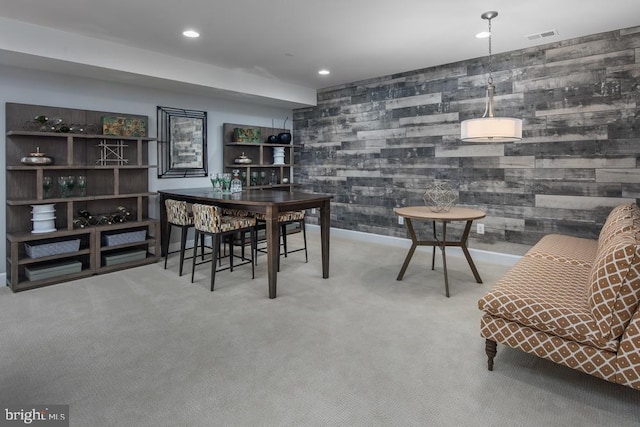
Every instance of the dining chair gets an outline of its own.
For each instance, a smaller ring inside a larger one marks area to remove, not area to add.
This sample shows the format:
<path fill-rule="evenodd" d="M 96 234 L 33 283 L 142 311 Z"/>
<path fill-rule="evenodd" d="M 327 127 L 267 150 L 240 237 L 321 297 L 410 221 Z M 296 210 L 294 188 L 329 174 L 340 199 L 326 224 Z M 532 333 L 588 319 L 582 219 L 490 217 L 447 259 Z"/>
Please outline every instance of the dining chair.
<path fill-rule="evenodd" d="M 278 214 L 278 223 L 280 227 L 280 234 L 282 241 L 283 250 L 282 254 L 286 257 L 291 253 L 301 251 L 305 251 L 305 262 L 308 262 L 308 257 L 306 233 L 305 220 L 305 210 L 300 210 L 298 211 L 286 211 Z M 292 250 L 288 250 L 287 235 L 287 225 L 298 223 L 302 232 L 304 247 Z M 262 213 L 255 213 L 254 216 L 257 221 L 257 228 L 265 227 L 266 223 L 266 215 Z M 260 250 L 264 253 L 264 248 Z M 256 246 L 256 252 L 257 250 L 257 244 Z"/>
<path fill-rule="evenodd" d="M 181 277 L 183 270 L 183 263 L 185 258 L 186 242 L 188 230 L 194 227 L 194 223 L 193 214 L 190 210 L 186 202 L 167 199 L 165 203 L 167 219 L 167 237 L 164 249 L 165 254 L 164 269 L 166 269 L 169 252 L 168 248 L 170 243 L 171 231 L 173 227 L 177 227 L 181 229 L 179 274 Z"/>
<path fill-rule="evenodd" d="M 214 291 L 215 278 L 216 272 L 228 269 L 232 272 L 234 268 L 234 255 L 233 238 L 228 239 L 230 247 L 229 254 L 229 267 L 217 268 L 215 260 L 219 259 L 220 244 L 225 237 L 233 237 L 233 234 L 249 232 L 251 236 L 251 257 L 247 259 L 244 255 L 240 257 L 243 261 L 238 266 L 251 263 L 252 273 L 252 278 L 255 278 L 254 257 L 254 253 L 256 242 L 255 231 L 256 219 L 250 216 L 241 216 L 223 215 L 221 208 L 211 205 L 193 204 L 192 208 L 194 221 L 195 233 L 195 238 L 191 281 L 193 284 L 197 256 L 198 244 L 201 238 L 203 242 L 206 236 L 211 236 L 212 242 L 211 283 L 211 291 Z"/>

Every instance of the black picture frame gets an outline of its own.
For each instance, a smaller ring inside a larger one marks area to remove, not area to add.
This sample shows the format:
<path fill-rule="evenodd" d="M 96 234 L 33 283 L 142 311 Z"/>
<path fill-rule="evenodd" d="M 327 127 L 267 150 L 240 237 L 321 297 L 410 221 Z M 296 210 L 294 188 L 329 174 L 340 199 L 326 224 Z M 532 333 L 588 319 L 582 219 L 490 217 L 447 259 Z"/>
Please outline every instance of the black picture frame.
<path fill-rule="evenodd" d="M 158 163 L 158 178 L 177 178 L 204 177 L 208 176 L 207 165 L 207 112 L 169 107 L 157 106 Z"/>

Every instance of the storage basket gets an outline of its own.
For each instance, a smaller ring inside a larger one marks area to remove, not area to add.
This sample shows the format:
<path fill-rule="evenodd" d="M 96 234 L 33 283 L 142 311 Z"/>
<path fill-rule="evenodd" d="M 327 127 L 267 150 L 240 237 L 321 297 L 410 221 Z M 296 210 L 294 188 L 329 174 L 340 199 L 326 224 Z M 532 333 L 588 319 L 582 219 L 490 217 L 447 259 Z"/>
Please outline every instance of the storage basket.
<path fill-rule="evenodd" d="M 103 236 L 104 244 L 107 246 L 112 246 L 131 243 L 141 242 L 146 240 L 146 230 L 137 230 L 128 232 L 113 234 L 106 234 Z"/>
<path fill-rule="evenodd" d="M 106 266 L 111 266 L 119 264 L 126 263 L 143 260 L 146 258 L 147 254 L 146 250 L 135 250 L 129 251 L 112 253 L 105 255 L 102 258 L 103 264 Z"/>
<path fill-rule="evenodd" d="M 64 262 L 52 263 L 45 263 L 45 265 L 31 265 L 25 268 L 25 274 L 28 280 L 33 281 L 50 279 L 58 276 L 62 276 L 82 272 L 82 262 L 75 260 L 69 260 Z"/>
<path fill-rule="evenodd" d="M 28 257 L 35 258 L 43 257 L 78 251 L 80 246 L 80 239 L 73 240 L 69 240 L 42 244 L 32 245 L 25 243 L 25 250 Z"/>

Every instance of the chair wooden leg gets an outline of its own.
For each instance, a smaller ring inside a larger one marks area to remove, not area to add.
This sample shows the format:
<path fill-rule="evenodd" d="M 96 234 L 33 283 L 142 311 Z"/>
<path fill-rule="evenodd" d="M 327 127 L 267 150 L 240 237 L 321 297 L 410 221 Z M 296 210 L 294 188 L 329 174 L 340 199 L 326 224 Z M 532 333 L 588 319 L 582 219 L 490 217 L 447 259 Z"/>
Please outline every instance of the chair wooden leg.
<path fill-rule="evenodd" d="M 187 239 L 188 227 L 186 226 L 181 226 L 181 236 L 180 257 L 179 272 L 179 276 L 181 276 L 183 271 L 183 265 L 185 254 L 186 241 Z"/>
<path fill-rule="evenodd" d="M 277 272 L 280 272 L 280 257 L 281 253 L 280 248 L 281 247 L 280 242 L 281 237 L 280 235 L 277 237 L 277 241 L 278 243 L 275 248 L 276 249 L 277 265 Z M 280 234 L 281 234 L 280 229 L 279 227 L 278 229 L 279 233 Z"/>
<path fill-rule="evenodd" d="M 251 228 L 253 229 L 251 230 L 253 238 L 252 239 L 252 256 L 253 262 L 257 267 L 257 259 L 258 255 L 257 242 L 257 238 L 258 230 L 257 225 Z"/>
<path fill-rule="evenodd" d="M 200 233 L 197 229 L 195 230 L 194 239 L 193 257 L 192 260 L 192 268 L 191 283 L 195 282 L 194 281 L 194 277 L 195 267 L 197 258 L 197 254 L 198 242 L 200 237 Z"/>
<path fill-rule="evenodd" d="M 250 229 L 251 246 L 251 250 L 252 256 L 251 260 L 252 274 L 252 279 L 256 278 L 255 277 L 255 265 L 253 256 L 256 254 L 257 250 L 254 253 L 254 247 L 256 246 L 256 242 L 257 238 L 256 235 L 255 226 Z"/>
<path fill-rule="evenodd" d="M 245 250 L 246 241 L 245 240 L 245 232 L 243 231 L 239 232 L 239 233 L 241 248 L 241 255 L 242 259 L 244 259 L 246 255 Z"/>
<path fill-rule="evenodd" d="M 305 262 L 308 263 L 307 241 L 306 232 L 306 228 L 304 219 L 300 221 L 301 229 L 302 229 L 304 246 L 305 258 Z"/>
<path fill-rule="evenodd" d="M 282 240 L 284 251 L 284 256 L 287 257 L 288 257 L 287 239 L 287 228 L 286 230 L 287 224 L 285 223 L 284 222 L 281 226 L 281 230 Z"/>
<path fill-rule="evenodd" d="M 200 242 L 201 248 L 201 258 L 204 262 L 205 256 L 205 242 L 204 235 Z"/>
<path fill-rule="evenodd" d="M 488 369 L 489 371 L 493 371 L 494 359 L 497 353 L 497 343 L 494 341 L 487 339 L 486 338 L 485 345 L 485 351 L 488 358 Z"/>
<path fill-rule="evenodd" d="M 230 271 L 233 272 L 234 264 L 234 251 L 233 238 L 233 234 L 230 234 L 226 237 L 228 238 L 229 246 L 230 267 Z"/>
<path fill-rule="evenodd" d="M 211 291 L 214 291 L 215 278 L 216 270 L 216 259 L 218 256 L 219 247 L 220 243 L 220 234 L 212 234 L 212 245 L 213 249 L 211 266 Z"/>
<path fill-rule="evenodd" d="M 167 222 L 167 230 L 166 228 L 167 233 L 167 237 L 164 249 L 165 255 L 164 269 L 168 268 L 167 267 L 168 252 L 169 252 L 168 248 L 169 246 L 171 233 L 172 225 L 171 223 Z"/>

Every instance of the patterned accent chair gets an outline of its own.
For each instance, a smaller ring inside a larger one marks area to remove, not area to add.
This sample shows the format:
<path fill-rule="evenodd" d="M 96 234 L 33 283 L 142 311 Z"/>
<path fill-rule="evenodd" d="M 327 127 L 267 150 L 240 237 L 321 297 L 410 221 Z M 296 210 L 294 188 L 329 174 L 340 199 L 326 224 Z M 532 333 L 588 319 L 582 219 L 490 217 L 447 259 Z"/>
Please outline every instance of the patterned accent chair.
<path fill-rule="evenodd" d="M 289 253 L 304 251 L 305 255 L 305 262 L 308 262 L 307 244 L 305 222 L 305 213 L 304 209 L 299 211 L 289 211 L 280 213 L 278 217 L 278 222 L 280 226 L 280 233 L 282 240 L 282 245 L 284 250 L 283 254 L 286 258 Z M 298 223 L 301 229 L 303 236 L 303 242 L 304 246 L 302 248 L 291 250 L 288 249 L 287 236 L 287 226 L 293 223 Z M 254 216 L 258 223 L 258 227 L 265 227 L 266 215 L 262 213 L 255 213 Z"/>
<path fill-rule="evenodd" d="M 164 249 L 165 255 L 164 269 L 167 269 L 167 261 L 169 253 L 168 248 L 170 240 L 172 227 L 177 227 L 181 229 L 179 274 L 181 277 L 183 270 L 183 264 L 185 256 L 186 242 L 188 229 L 194 227 L 193 215 L 186 202 L 167 199 L 165 201 L 167 220 L 167 235 L 166 244 Z"/>
<path fill-rule="evenodd" d="M 212 236 L 212 244 L 211 281 L 211 291 L 214 291 L 215 276 L 216 272 L 228 269 L 233 272 L 234 266 L 234 256 L 233 239 L 229 239 L 230 248 L 229 261 L 229 267 L 217 269 L 215 260 L 219 259 L 220 244 L 223 238 L 231 236 L 235 233 L 242 233 L 249 232 L 251 236 L 251 246 L 252 244 L 251 258 L 241 257 L 243 261 L 236 266 L 250 263 L 252 270 L 252 278 L 255 277 L 253 254 L 256 243 L 255 230 L 256 221 L 253 217 L 241 216 L 222 215 L 221 209 L 216 206 L 194 204 L 192 207 L 194 217 L 195 235 L 191 282 L 193 283 L 195 271 L 198 244 L 201 238 L 203 242 L 206 235 Z"/>
<path fill-rule="evenodd" d="M 529 250 L 516 264 L 477 304 L 484 312 L 481 322 L 481 336 L 485 338 L 489 370 L 493 370 L 497 342 L 606 380 L 640 390 L 640 209 L 634 204 L 617 206 L 610 213 L 597 240 L 558 235 L 547 235 Z"/>

